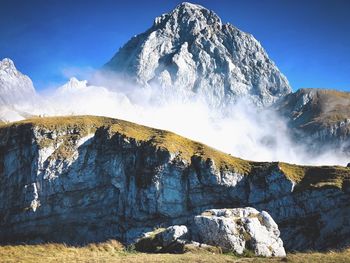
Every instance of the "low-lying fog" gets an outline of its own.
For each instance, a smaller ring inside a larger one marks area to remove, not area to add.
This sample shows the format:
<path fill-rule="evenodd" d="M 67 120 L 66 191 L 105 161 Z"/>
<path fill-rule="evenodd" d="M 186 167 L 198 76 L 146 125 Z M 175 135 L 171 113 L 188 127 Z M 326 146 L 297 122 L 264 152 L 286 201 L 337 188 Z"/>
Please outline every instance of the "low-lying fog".
<path fill-rule="evenodd" d="M 47 90 L 39 94 L 40 99 L 30 111 L 34 114 L 43 115 L 79 115 L 83 114 L 107 116 L 126 120 L 153 127 L 172 131 L 178 134 L 203 143 L 235 156 L 250 160 L 261 161 L 281 161 L 300 164 L 316 164 L 320 165 L 333 164 L 345 165 L 349 160 L 334 148 L 317 155 L 313 155 L 307 152 L 308 145 L 300 145 L 292 142 L 285 121 L 271 110 L 259 108 L 244 100 L 240 100 L 236 104 L 219 109 L 214 109 L 208 106 L 205 99 L 188 94 L 179 94 L 171 90 L 158 87 L 140 88 L 120 80 L 116 76 L 94 73 L 89 81 L 95 85 L 90 85 L 85 81 L 79 81 L 75 79 L 60 88 Z"/>

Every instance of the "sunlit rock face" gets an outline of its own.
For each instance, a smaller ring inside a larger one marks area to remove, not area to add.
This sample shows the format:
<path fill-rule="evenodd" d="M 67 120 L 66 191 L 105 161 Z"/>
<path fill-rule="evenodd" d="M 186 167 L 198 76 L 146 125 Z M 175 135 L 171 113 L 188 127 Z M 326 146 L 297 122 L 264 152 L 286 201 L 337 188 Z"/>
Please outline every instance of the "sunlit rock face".
<path fill-rule="evenodd" d="M 37 241 L 56 241 L 72 243 L 83 243 L 114 238 L 129 242 L 158 226 L 185 225 L 191 229 L 194 217 L 208 209 L 220 208 L 251 207 L 268 212 L 278 225 L 286 250 L 324 249 L 338 247 L 348 244 L 350 235 L 349 179 L 350 169 L 345 167 L 327 167 L 315 168 L 315 172 L 307 172 L 304 178 L 297 178 L 301 168 L 296 166 L 287 174 L 279 163 L 255 163 L 240 160 L 167 132 L 152 129 L 122 121 L 94 117 L 74 117 L 70 118 L 50 118 L 18 125 L 3 126 L 0 130 L 0 232 L 1 242 Z"/>
<path fill-rule="evenodd" d="M 201 6 L 188 3 L 181 3 L 173 11 L 156 18 L 152 27 L 145 32 L 134 37 L 122 47 L 112 59 L 107 63 L 105 68 L 134 80 L 142 86 L 158 86 L 168 89 L 175 90 L 186 97 L 196 94 L 202 95 L 211 106 L 220 106 L 231 103 L 242 97 L 247 98 L 259 105 L 266 105 L 291 92 L 287 79 L 283 76 L 256 39 L 250 34 L 243 32 L 232 25 L 222 23 L 221 19 L 213 12 Z"/>

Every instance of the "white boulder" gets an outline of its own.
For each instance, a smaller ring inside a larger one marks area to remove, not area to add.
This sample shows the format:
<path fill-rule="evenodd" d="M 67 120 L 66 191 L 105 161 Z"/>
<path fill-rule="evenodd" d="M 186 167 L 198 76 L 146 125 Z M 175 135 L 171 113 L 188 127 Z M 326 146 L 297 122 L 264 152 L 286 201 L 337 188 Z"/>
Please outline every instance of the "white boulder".
<path fill-rule="evenodd" d="M 245 208 L 225 209 L 216 209 L 208 210 L 194 218 L 195 226 L 200 241 L 206 244 L 220 247 L 225 251 L 232 251 L 238 254 L 242 254 L 246 250 L 252 250 L 256 255 L 269 257 L 273 256 L 284 257 L 286 254 L 284 249 L 282 240 L 279 238 L 280 232 L 277 225 L 269 214 L 264 211 L 260 212 L 255 209 L 250 207 Z"/>

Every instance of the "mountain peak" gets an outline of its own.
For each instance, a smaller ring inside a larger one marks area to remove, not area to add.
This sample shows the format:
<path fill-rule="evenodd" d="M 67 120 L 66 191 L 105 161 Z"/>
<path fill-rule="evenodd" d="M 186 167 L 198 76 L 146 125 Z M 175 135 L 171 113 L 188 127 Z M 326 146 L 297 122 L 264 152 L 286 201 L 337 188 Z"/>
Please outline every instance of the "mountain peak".
<path fill-rule="evenodd" d="M 34 102 L 36 94 L 34 89 L 33 84 L 29 77 L 23 74 L 17 70 L 12 60 L 8 58 L 4 58 L 4 59 L 0 61 L 0 107 L 11 106 L 11 110 L 15 105 L 28 105 Z M 12 110 L 11 111 L 10 118 L 4 118 L 0 115 L 0 119 L 11 120 L 19 120 L 19 114 Z"/>
<path fill-rule="evenodd" d="M 218 24 L 219 29 L 221 26 L 221 20 L 213 11 L 209 10 L 204 7 L 200 5 L 194 4 L 187 2 L 183 2 L 170 12 L 161 16 L 156 18 L 154 24 L 155 27 L 158 27 L 162 25 L 167 28 L 171 27 L 174 29 L 176 28 L 185 31 L 192 32 L 196 34 L 205 28 L 214 24 Z"/>
<path fill-rule="evenodd" d="M 233 103 L 244 96 L 258 105 L 269 105 L 280 97 L 292 92 L 287 80 L 268 56 L 257 40 L 250 34 L 244 32 L 229 24 L 222 24 L 220 17 L 213 12 L 199 5 L 184 2 L 171 11 L 156 18 L 152 27 L 146 31 L 134 37 L 122 47 L 106 65 L 106 68 L 128 78 L 142 86 L 158 86 L 171 89 L 182 94 L 200 96 L 204 97 L 210 106 L 219 107 Z"/>
<path fill-rule="evenodd" d="M 175 7 L 171 13 L 175 13 L 188 14 L 192 15 L 196 13 L 197 12 L 205 11 L 210 12 L 212 12 L 208 10 L 208 9 L 200 5 L 194 4 L 188 2 L 184 2 Z"/>
<path fill-rule="evenodd" d="M 5 71 L 12 70 L 16 70 L 16 68 L 13 61 L 12 60 L 8 58 L 4 58 L 4 59 L 0 61 L 0 70 L 7 70 Z"/>
<path fill-rule="evenodd" d="M 85 80 L 79 80 L 75 77 L 71 77 L 67 83 L 66 83 L 57 90 L 60 92 L 73 92 L 78 90 L 83 89 L 87 87 L 87 81 Z"/>
<path fill-rule="evenodd" d="M 202 6 L 197 4 L 195 4 L 188 2 L 182 2 L 182 3 L 178 5 L 175 9 L 185 8 L 192 9 L 206 9 Z"/>

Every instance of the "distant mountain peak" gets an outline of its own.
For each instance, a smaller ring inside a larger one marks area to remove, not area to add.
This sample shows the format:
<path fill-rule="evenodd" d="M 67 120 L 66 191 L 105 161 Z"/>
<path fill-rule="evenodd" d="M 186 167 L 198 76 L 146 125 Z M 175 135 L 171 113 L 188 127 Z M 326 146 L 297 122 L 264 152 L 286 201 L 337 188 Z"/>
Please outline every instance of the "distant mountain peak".
<path fill-rule="evenodd" d="M 30 78 L 22 73 L 16 69 L 14 62 L 10 58 L 5 58 L 0 61 L 0 120 L 11 121 L 22 119 L 27 106 L 35 102 L 36 98 L 36 93 L 32 82 Z"/>
<path fill-rule="evenodd" d="M 198 9 L 204 9 L 204 7 L 200 5 L 191 3 L 189 2 L 182 2 L 182 3 L 178 5 L 175 9 L 186 8 L 193 10 Z"/>
<path fill-rule="evenodd" d="M 12 60 L 8 58 L 4 58 L 4 59 L 0 61 L 0 70 L 6 70 L 10 69 L 12 70 L 16 70 L 16 68 L 13 61 Z"/>
<path fill-rule="evenodd" d="M 87 87 L 87 81 L 85 80 L 79 80 L 75 77 L 71 77 L 67 83 L 66 83 L 57 90 L 60 92 L 75 92 L 75 91 L 83 89 Z"/>
<path fill-rule="evenodd" d="M 0 97 L 3 92 L 7 92 L 9 91 L 16 92 L 16 90 L 21 90 L 21 92 L 28 93 L 26 92 L 35 93 L 34 88 L 31 79 L 27 76 L 18 71 L 14 63 L 11 59 L 7 58 L 2 59 L 4 60 L 0 60 Z M 11 94 L 7 95 L 11 96 Z"/>
<path fill-rule="evenodd" d="M 191 16 L 192 20 L 195 16 L 197 18 L 201 18 L 204 20 L 206 20 L 213 17 L 217 19 L 216 20 L 221 22 L 221 20 L 218 15 L 217 15 L 212 11 L 200 5 L 194 4 L 188 2 L 184 2 L 180 4 L 170 12 L 166 14 L 170 17 L 177 18 L 182 18 Z"/>
<path fill-rule="evenodd" d="M 203 96 L 210 105 L 219 107 L 234 102 L 243 97 L 247 98 L 259 105 L 268 105 L 292 91 L 287 80 L 270 59 L 258 41 L 251 35 L 244 32 L 229 24 L 223 24 L 219 16 L 213 12 L 199 5 L 184 2 L 171 11 L 156 18 L 152 27 L 143 33 L 136 36 L 126 43 L 104 67 L 134 81 L 141 86 L 150 86 L 154 85 L 179 91 L 182 94 L 190 94 Z"/>

